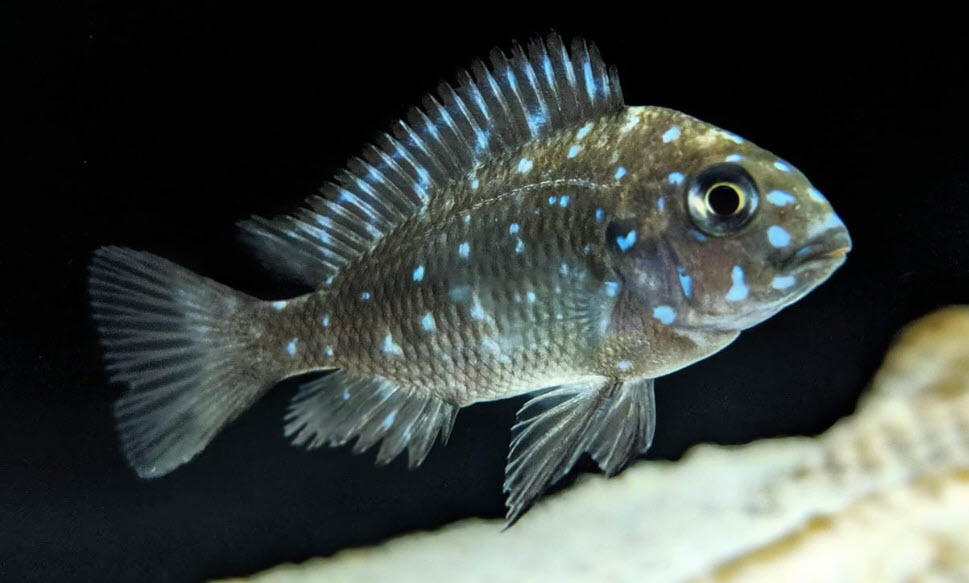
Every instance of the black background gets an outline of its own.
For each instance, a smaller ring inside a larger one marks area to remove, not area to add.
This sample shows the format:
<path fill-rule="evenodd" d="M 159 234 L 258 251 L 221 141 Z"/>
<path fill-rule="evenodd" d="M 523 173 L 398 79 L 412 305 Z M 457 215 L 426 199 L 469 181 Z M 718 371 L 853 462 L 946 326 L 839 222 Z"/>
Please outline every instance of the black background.
<path fill-rule="evenodd" d="M 5 52 L 14 61 L 3 94 L 14 99 L 4 137 L 16 148 L 8 174 L 0 268 L 4 276 L 0 328 L 0 579 L 11 580 L 175 581 L 245 574 L 285 561 L 297 561 L 471 516 L 500 517 L 504 511 L 501 485 L 510 425 L 520 400 L 478 405 L 462 411 L 448 447 L 436 447 L 419 471 L 407 471 L 402 460 L 376 469 L 372 453 L 353 457 L 348 448 L 308 452 L 287 445 L 280 420 L 296 383 L 282 384 L 233 424 L 196 460 L 162 480 L 140 481 L 125 466 L 116 443 L 109 406 L 122 389 L 106 382 L 87 315 L 84 268 L 97 245 L 118 244 L 146 249 L 263 298 L 295 294 L 260 271 L 236 240 L 233 223 L 244 216 L 290 210 L 431 87 L 488 50 L 551 28 L 592 39 L 620 72 L 627 103 L 670 106 L 738 133 L 797 165 L 831 201 L 853 234 L 855 250 L 834 278 L 798 304 L 745 334 L 729 350 L 658 382 L 658 427 L 650 459 L 674 459 L 698 442 L 741 443 L 760 437 L 818 433 L 849 412 L 899 326 L 937 307 L 969 299 L 969 137 L 966 118 L 967 52 L 954 14 L 882 8 L 875 12 L 808 12 L 743 4 L 715 9 L 696 4 L 662 8 L 641 1 L 634 10 L 600 2 L 573 11 L 528 12 L 511 4 L 463 4 L 445 11 L 417 5 L 401 15 L 363 4 L 356 13 L 258 7 L 99 8 L 80 13 L 62 6 L 6 19 Z"/>

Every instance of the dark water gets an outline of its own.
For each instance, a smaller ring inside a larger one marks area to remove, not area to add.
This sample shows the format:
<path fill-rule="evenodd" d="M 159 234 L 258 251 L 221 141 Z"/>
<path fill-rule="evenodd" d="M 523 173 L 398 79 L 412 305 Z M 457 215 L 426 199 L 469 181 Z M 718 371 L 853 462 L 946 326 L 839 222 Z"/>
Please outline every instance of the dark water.
<path fill-rule="evenodd" d="M 567 36 L 580 33 L 598 44 L 608 62 L 617 64 L 628 103 L 670 106 L 736 132 L 797 165 L 826 194 L 851 230 L 856 249 L 833 279 L 800 303 L 747 333 L 727 351 L 657 383 L 658 427 L 650 458 L 675 459 L 697 442 L 741 443 L 761 437 L 818 433 L 850 411 L 896 329 L 936 307 L 969 300 L 969 135 L 965 121 L 969 72 L 960 33 L 944 14 L 894 13 L 787 14 L 780 3 L 770 10 L 650 9 L 644 2 L 637 12 L 523 14 L 506 4 L 466 10 L 473 14 L 391 16 L 373 8 L 340 17 L 326 10 L 286 12 L 274 9 L 108 9 L 72 14 L 59 9 L 6 22 L 22 72 L 7 80 L 5 93 L 24 98 L 11 110 L 17 152 L 4 191 L 19 204 L 6 212 L 0 265 L 5 281 L 0 320 L 0 580 L 178 581 L 243 574 L 471 516 L 503 516 L 501 486 L 510 426 L 520 400 L 479 405 L 461 412 L 449 446 L 435 448 L 419 471 L 407 471 L 402 460 L 375 469 L 372 454 L 353 456 L 347 449 L 304 452 L 283 440 L 281 418 L 296 383 L 281 385 L 225 431 L 198 459 L 164 479 L 141 482 L 125 467 L 116 443 L 108 406 L 122 389 L 106 383 L 87 316 L 84 269 L 93 248 L 110 242 L 149 250 L 233 286 L 268 299 L 298 292 L 274 283 L 235 241 L 233 222 L 252 213 L 270 214 L 291 209 L 439 80 L 492 47 L 554 27 Z"/>

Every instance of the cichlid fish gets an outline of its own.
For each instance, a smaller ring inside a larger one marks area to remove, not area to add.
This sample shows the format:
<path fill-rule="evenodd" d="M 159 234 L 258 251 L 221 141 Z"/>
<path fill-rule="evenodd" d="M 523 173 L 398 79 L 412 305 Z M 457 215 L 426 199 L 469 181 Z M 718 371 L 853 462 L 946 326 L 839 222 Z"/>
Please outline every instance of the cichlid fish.
<path fill-rule="evenodd" d="M 729 345 L 739 334 L 810 292 L 843 263 L 852 241 L 826 199 L 790 164 L 733 134 L 668 108 L 625 107 L 616 73 L 605 66 L 595 47 L 576 39 L 569 48 L 554 34 L 475 63 L 415 108 L 291 216 L 246 219 L 240 226 L 266 265 L 316 290 L 289 300 L 261 301 L 147 253 L 113 246 L 96 250 L 89 274 L 92 308 L 111 379 L 128 385 L 114 410 L 126 459 L 141 478 L 163 475 L 195 457 L 226 424 L 282 379 L 312 371 L 333 371 L 302 386 L 288 412 L 284 433 L 300 446 L 343 445 L 355 438 L 355 454 L 379 443 L 377 463 L 387 463 L 406 450 L 410 467 L 420 466 L 436 438 L 446 442 L 458 410 L 473 403 L 530 394 L 514 425 L 504 484 L 510 525 L 586 452 L 611 476 L 650 447 L 655 425 L 654 380 L 706 357 Z"/>

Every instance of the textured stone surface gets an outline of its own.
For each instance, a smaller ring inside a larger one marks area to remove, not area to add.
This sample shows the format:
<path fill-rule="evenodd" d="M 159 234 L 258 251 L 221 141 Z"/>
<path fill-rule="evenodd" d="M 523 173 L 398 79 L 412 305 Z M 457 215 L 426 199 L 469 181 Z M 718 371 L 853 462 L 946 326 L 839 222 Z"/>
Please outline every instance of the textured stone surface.
<path fill-rule="evenodd" d="M 523 521 L 505 533 L 501 521 L 466 520 L 436 531 L 403 536 L 372 548 L 354 549 L 298 565 L 284 565 L 253 577 L 258 582 L 349 581 L 643 581 L 742 582 L 757 581 L 969 581 L 969 307 L 950 307 L 925 317 L 901 332 L 855 413 L 816 438 L 769 439 L 738 447 L 696 446 L 678 463 L 645 461 L 610 480 L 594 475 L 535 507 Z"/>

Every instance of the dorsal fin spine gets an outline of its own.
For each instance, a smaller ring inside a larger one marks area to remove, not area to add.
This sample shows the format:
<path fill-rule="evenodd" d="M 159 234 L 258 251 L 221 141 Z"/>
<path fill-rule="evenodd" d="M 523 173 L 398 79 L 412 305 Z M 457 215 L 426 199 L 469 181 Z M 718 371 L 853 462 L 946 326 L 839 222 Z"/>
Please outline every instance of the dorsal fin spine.
<path fill-rule="evenodd" d="M 329 183 L 321 189 L 322 197 L 309 198 L 308 208 L 286 217 L 242 223 L 263 254 L 265 263 L 312 286 L 331 278 L 341 266 L 373 248 L 376 241 L 425 207 L 429 200 L 487 160 L 513 151 L 531 139 L 620 110 L 624 106 L 614 70 L 604 65 L 595 46 L 576 39 L 569 49 L 554 33 L 543 41 L 531 40 L 526 48 L 514 43 L 509 53 L 491 51 L 489 64 L 479 59 L 457 74 L 455 83 L 438 85 L 435 94 L 426 95 L 421 104 L 368 147 Z"/>

